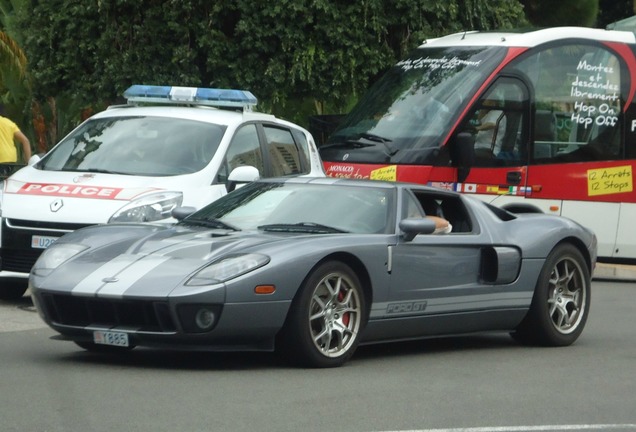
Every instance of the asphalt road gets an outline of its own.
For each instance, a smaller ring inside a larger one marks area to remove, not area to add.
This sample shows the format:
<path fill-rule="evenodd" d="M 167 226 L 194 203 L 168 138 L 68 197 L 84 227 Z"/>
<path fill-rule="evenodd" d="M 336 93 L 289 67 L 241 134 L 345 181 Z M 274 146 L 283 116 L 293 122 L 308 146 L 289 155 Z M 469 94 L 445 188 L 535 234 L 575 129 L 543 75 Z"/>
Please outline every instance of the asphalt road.
<path fill-rule="evenodd" d="M 90 354 L 72 344 L 48 339 L 55 333 L 42 325 L 27 296 L 16 302 L 0 302 L 0 431 L 40 432 L 97 431 L 448 431 L 454 432 L 636 430 L 636 283 L 594 280 L 590 319 L 579 341 L 569 348 L 530 348 L 517 345 L 506 335 L 483 335 L 391 344 L 360 348 L 351 362 L 341 368 L 325 370 L 295 369 L 280 363 L 273 354 L 246 353 L 234 354 L 186 353 L 135 350 L 125 357 Z"/>

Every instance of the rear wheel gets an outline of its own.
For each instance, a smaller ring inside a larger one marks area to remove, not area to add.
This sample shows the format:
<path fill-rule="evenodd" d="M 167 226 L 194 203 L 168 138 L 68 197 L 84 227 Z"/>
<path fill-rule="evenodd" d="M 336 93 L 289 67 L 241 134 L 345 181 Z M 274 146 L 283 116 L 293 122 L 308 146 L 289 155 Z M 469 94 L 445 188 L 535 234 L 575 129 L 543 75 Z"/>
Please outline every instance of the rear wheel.
<path fill-rule="evenodd" d="M 581 253 L 577 248 L 570 244 L 560 244 L 549 255 L 539 276 L 530 309 L 527 315 L 512 335 L 515 339 L 523 343 L 551 346 L 564 346 L 572 344 L 580 335 L 583 330 L 589 313 L 591 292 L 591 279 L 589 270 Z"/>
<path fill-rule="evenodd" d="M 283 352 L 291 360 L 303 366 L 320 367 L 333 367 L 342 365 L 351 358 L 359 342 L 360 334 L 367 320 L 366 300 L 359 280 L 355 273 L 345 264 L 333 261 L 320 265 L 309 275 L 291 306 L 285 326 L 278 338 Z"/>

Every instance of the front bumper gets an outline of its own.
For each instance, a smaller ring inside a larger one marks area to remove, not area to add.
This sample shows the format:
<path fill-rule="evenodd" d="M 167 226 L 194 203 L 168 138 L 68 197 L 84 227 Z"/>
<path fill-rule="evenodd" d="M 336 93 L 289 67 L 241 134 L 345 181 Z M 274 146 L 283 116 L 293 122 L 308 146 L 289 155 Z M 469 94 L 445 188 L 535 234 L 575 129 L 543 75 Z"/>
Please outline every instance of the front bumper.
<path fill-rule="evenodd" d="M 271 351 L 274 347 L 274 338 L 284 323 L 291 301 L 270 301 L 214 305 L 220 313 L 212 330 L 202 333 L 184 331 L 184 317 L 179 315 L 179 305 L 203 304 L 195 299 L 188 300 L 180 297 L 178 301 L 167 299 L 105 299 L 39 292 L 32 295 L 39 313 L 47 324 L 60 334 L 61 339 L 79 342 L 93 342 L 93 335 L 96 330 L 127 333 L 130 346 L 142 346 L 169 349 L 207 351 Z"/>

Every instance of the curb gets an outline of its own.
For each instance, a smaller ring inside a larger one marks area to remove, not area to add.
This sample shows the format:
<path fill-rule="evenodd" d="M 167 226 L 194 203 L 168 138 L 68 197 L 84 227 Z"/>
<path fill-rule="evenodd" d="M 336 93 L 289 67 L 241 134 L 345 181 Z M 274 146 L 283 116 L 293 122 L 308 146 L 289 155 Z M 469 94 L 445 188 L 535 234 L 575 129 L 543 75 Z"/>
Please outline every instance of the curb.
<path fill-rule="evenodd" d="M 631 281 L 636 281 L 636 266 L 601 263 L 597 263 L 593 275 L 593 279 L 604 280 Z"/>

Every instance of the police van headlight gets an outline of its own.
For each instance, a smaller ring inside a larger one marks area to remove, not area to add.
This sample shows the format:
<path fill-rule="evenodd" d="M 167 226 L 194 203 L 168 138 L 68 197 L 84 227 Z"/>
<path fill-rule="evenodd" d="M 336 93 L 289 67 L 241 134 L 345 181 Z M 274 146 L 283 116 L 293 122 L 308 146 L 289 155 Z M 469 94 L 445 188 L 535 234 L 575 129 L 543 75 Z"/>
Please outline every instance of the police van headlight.
<path fill-rule="evenodd" d="M 132 201 L 120 209 L 109 219 L 108 223 L 125 222 L 147 222 L 158 221 L 170 218 L 172 210 L 176 207 L 181 206 L 183 199 L 183 194 L 180 192 L 162 192 L 147 195 Z"/>

